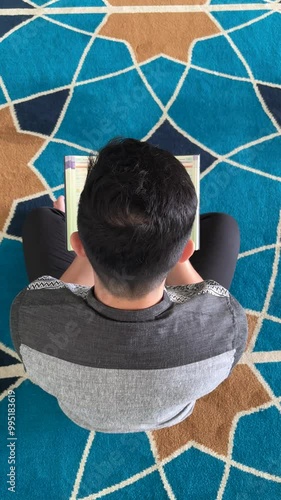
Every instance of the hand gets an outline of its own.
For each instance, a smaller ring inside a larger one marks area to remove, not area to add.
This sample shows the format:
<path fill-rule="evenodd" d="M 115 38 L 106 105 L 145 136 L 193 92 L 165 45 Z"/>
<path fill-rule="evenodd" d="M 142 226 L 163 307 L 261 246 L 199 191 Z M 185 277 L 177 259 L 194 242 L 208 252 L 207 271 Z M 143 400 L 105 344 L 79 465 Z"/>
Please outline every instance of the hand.
<path fill-rule="evenodd" d="M 62 195 L 58 197 L 58 199 L 53 202 L 53 207 L 62 211 L 65 213 L 65 196 Z"/>

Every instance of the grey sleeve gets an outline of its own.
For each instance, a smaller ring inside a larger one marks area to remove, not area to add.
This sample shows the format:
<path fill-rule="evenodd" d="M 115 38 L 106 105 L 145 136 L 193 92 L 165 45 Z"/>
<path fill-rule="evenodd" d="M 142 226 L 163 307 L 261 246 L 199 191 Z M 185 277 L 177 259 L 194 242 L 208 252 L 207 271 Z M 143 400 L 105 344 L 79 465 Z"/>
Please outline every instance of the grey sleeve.
<path fill-rule="evenodd" d="M 12 303 L 10 310 L 10 331 L 11 337 L 15 350 L 19 356 L 22 362 L 23 362 L 22 357 L 20 353 L 20 349 L 21 341 L 19 334 L 19 311 L 22 300 L 26 291 L 24 288 L 17 296 L 16 296 Z"/>
<path fill-rule="evenodd" d="M 248 336 L 248 326 L 247 317 L 244 309 L 236 299 L 229 293 L 229 301 L 230 307 L 232 311 L 234 322 L 236 326 L 236 333 L 233 346 L 236 350 L 234 357 L 234 361 L 230 371 L 230 375 L 233 369 L 238 362 L 242 355 L 245 350 L 247 342 Z"/>

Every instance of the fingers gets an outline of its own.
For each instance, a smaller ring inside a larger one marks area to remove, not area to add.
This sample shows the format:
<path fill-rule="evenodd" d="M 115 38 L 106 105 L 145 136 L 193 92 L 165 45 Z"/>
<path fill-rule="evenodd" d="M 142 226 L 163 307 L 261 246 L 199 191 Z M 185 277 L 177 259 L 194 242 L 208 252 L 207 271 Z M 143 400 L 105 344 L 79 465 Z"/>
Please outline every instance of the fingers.
<path fill-rule="evenodd" d="M 56 199 L 53 203 L 53 207 L 62 211 L 65 212 L 65 199 L 64 195 L 60 195 L 57 200 Z"/>

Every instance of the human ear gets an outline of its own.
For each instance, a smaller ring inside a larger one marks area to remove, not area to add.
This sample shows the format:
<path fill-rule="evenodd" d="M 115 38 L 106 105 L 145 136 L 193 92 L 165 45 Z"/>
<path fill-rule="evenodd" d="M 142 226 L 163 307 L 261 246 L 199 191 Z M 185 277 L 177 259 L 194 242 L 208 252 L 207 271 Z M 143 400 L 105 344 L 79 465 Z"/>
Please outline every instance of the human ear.
<path fill-rule="evenodd" d="M 189 239 L 186 245 L 178 262 L 182 263 L 189 259 L 191 257 L 195 250 L 195 245 L 192 239 Z"/>
<path fill-rule="evenodd" d="M 84 248 L 79 236 L 78 231 L 76 231 L 72 233 L 70 237 L 70 242 L 73 249 L 77 256 L 85 257 L 86 256 Z"/>

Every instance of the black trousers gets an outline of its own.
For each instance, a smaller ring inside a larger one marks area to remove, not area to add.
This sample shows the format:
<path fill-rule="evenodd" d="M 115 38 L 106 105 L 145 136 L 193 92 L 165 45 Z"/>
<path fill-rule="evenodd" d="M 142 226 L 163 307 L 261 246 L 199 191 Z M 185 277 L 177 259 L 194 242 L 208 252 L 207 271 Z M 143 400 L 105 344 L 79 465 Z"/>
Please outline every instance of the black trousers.
<path fill-rule="evenodd" d="M 65 214 L 60 210 L 49 207 L 40 207 L 32 210 L 27 216 L 24 222 L 22 234 L 24 255 L 27 273 L 30 282 L 43 275 L 49 275 L 59 279 L 76 256 L 75 252 L 66 250 L 66 231 Z M 194 252 L 190 259 L 191 264 L 204 280 L 209 279 L 214 280 L 229 290 L 233 278 L 240 246 L 240 232 L 236 220 L 228 214 L 215 212 L 200 214 L 200 250 Z"/>

